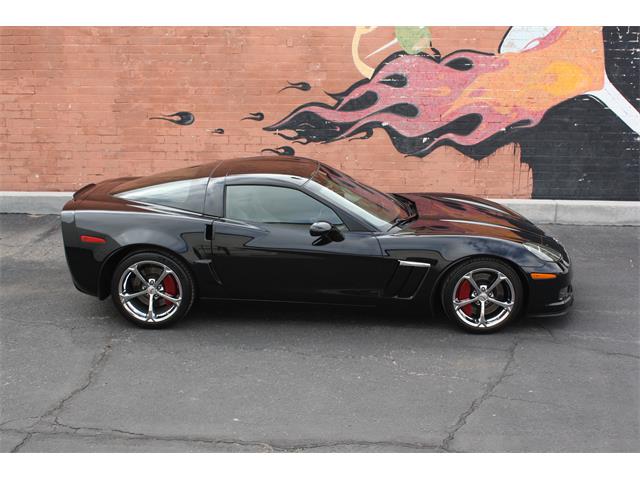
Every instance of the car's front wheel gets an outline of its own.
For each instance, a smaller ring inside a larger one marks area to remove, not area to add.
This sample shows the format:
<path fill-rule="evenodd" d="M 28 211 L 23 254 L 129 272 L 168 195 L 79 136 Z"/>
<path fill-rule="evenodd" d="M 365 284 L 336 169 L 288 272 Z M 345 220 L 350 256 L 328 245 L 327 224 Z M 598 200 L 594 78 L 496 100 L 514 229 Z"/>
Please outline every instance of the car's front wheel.
<path fill-rule="evenodd" d="M 111 290 L 111 295 L 116 307 L 125 318 L 138 326 L 148 328 L 160 328 L 168 326 L 186 315 L 192 306 L 195 296 L 194 281 L 188 269 L 177 259 L 167 254 L 156 252 L 138 252 L 125 257 L 117 266 L 112 277 Z"/>
<path fill-rule="evenodd" d="M 444 282 L 442 292 L 442 303 L 447 317 L 466 330 L 477 333 L 489 333 L 502 328 L 509 322 L 518 316 L 522 308 L 523 302 L 523 289 L 521 280 L 515 270 L 505 262 L 491 258 L 481 258 L 467 261 L 454 268 L 447 276 Z"/>

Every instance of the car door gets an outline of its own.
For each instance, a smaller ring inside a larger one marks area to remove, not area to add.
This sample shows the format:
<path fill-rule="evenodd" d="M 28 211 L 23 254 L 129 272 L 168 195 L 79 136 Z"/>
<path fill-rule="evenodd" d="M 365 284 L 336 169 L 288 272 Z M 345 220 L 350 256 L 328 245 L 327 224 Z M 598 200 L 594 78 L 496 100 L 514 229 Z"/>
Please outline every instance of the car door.
<path fill-rule="evenodd" d="M 371 232 L 351 231 L 331 208 L 302 191 L 291 187 L 267 185 L 227 185 L 225 189 L 225 217 L 213 221 L 212 251 L 214 269 L 221 282 L 226 296 L 237 298 L 275 299 L 305 301 L 329 301 L 351 303 L 368 303 L 378 298 L 398 263 L 382 256 L 378 241 Z M 328 221 L 339 229 L 343 237 L 341 241 L 322 242 L 309 234 L 310 225 L 317 221 Z"/>

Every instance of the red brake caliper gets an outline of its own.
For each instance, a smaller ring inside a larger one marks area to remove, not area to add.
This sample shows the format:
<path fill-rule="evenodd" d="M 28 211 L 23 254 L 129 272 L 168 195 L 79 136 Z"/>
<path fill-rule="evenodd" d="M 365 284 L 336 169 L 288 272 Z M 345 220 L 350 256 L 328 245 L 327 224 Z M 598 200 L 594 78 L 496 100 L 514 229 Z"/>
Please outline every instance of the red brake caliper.
<path fill-rule="evenodd" d="M 458 289 L 457 296 L 458 300 L 462 301 L 470 298 L 472 288 L 470 284 L 466 279 L 460 285 Z M 472 304 L 468 304 L 464 306 L 463 305 L 462 310 L 466 315 L 471 316 L 473 311 Z"/>
<path fill-rule="evenodd" d="M 162 284 L 164 288 L 164 293 L 165 293 L 170 296 L 175 297 L 177 293 L 177 285 L 175 280 L 171 275 L 167 275 L 163 281 Z M 163 299 L 164 305 L 165 303 L 166 305 L 167 301 Z"/>

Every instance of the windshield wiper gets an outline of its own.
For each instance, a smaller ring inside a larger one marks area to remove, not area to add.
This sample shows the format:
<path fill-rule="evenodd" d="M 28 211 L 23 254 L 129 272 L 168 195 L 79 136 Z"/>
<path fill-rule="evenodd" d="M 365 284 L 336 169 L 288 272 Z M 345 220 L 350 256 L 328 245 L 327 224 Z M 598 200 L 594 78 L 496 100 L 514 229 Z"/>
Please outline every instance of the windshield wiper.
<path fill-rule="evenodd" d="M 391 223 L 389 230 L 395 227 L 401 226 L 410 222 L 418 218 L 418 213 L 417 208 L 414 202 L 406 198 L 396 194 L 391 195 L 397 203 L 409 214 L 405 217 L 396 217 Z"/>
<path fill-rule="evenodd" d="M 408 214 L 412 214 L 417 213 L 417 208 L 415 202 L 401 195 L 397 194 L 393 194 L 391 195 L 395 202 L 403 208 Z"/>
<path fill-rule="evenodd" d="M 387 231 L 391 230 L 392 228 L 401 226 L 411 222 L 418 218 L 418 214 L 417 211 L 413 213 L 406 217 L 398 217 L 393 221 L 391 225 Z"/>

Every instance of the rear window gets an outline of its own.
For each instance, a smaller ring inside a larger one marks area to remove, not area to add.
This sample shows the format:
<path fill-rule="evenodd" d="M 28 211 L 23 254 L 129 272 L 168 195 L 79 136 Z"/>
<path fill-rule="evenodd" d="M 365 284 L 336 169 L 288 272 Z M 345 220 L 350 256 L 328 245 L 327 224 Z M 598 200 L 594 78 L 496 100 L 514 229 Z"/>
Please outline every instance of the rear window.
<path fill-rule="evenodd" d="M 110 192 L 114 196 L 128 200 L 165 206 L 201 213 L 203 209 L 206 189 L 210 174 L 215 165 L 211 164 L 205 164 L 161 173 L 133 180 L 118 186 Z"/>

